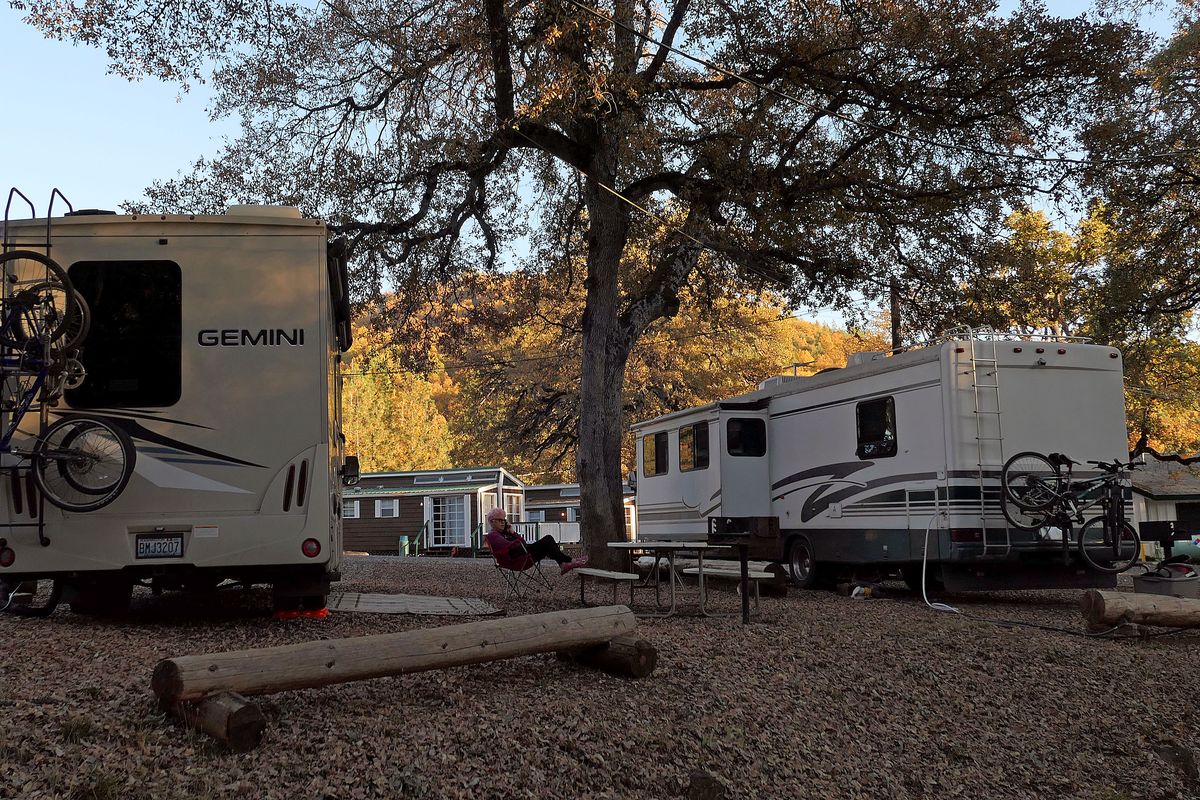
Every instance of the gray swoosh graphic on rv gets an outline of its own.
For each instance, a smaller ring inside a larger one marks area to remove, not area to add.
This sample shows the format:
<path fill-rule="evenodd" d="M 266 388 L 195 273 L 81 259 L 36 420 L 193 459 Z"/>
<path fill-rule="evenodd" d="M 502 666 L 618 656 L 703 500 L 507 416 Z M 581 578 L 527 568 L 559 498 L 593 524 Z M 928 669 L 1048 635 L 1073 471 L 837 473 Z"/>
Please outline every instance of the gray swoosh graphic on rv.
<path fill-rule="evenodd" d="M 122 429 L 133 438 L 152 443 L 170 446 L 189 454 L 217 459 L 224 463 L 265 468 L 264 465 L 246 461 L 194 446 L 182 441 L 151 431 L 132 419 L 96 414 L 61 414 L 62 418 L 100 419 Z"/>
<path fill-rule="evenodd" d="M 802 509 L 801 520 L 805 522 L 826 510 L 831 503 L 837 502 L 876 488 L 896 483 L 921 480 L 931 480 L 936 478 L 936 473 L 932 472 L 925 473 L 913 473 L 898 475 L 894 475 L 869 481 L 862 485 L 843 489 L 824 495 L 824 490 L 829 487 L 823 487 L 807 499 Z"/>

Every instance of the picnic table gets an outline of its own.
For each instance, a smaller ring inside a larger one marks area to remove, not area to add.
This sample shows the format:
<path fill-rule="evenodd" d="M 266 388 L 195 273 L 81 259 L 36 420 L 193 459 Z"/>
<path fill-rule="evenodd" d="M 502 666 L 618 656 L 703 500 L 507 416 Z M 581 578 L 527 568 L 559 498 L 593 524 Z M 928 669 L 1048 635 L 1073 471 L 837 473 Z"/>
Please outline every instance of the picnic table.
<path fill-rule="evenodd" d="M 634 541 L 630 542 L 609 542 L 607 546 L 614 549 L 628 551 L 629 571 L 633 573 L 633 554 L 638 551 L 649 553 L 654 557 L 654 564 L 650 572 L 642 582 L 636 586 L 631 583 L 631 593 L 634 588 L 654 588 L 657 608 L 662 608 L 659 562 L 665 558 L 668 566 L 668 575 L 670 606 L 661 616 L 671 616 L 677 613 L 677 605 L 676 586 L 682 584 L 682 578 L 676 569 L 675 562 L 676 554 L 682 552 L 694 552 L 698 555 L 696 573 L 700 597 L 700 614 L 707 617 L 704 575 L 704 557 L 707 550 L 724 548 L 724 545 L 712 545 L 703 541 Z"/>

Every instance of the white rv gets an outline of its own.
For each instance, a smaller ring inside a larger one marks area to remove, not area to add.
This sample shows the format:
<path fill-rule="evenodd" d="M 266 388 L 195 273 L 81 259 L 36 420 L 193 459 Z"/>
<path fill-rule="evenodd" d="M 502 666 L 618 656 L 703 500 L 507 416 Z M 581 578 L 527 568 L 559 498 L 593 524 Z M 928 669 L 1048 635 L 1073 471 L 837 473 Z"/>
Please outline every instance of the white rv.
<path fill-rule="evenodd" d="M 1066 559 L 1057 529 L 1023 530 L 1008 526 L 1000 505 L 1000 473 L 1006 458 L 1021 451 L 1062 452 L 1079 461 L 1125 459 L 1127 454 L 1121 358 L 1118 350 L 1077 340 L 1020 338 L 986 332 L 961 331 L 937 345 L 895 354 L 871 353 L 854 355 L 846 366 L 812 376 L 769 378 L 757 391 L 633 425 L 637 441 L 637 516 L 641 539 L 704 539 L 713 523 L 727 530 L 779 527 L 780 543 L 776 557 L 787 564 L 795 583 L 806 587 L 841 573 L 899 570 L 913 584 L 927 555 L 930 575 L 952 589 L 1113 585 L 1114 577 L 1089 572 Z"/>
<path fill-rule="evenodd" d="M 127 605 L 134 582 L 161 588 L 210 588 L 225 580 L 273 585 L 277 607 L 322 606 L 342 560 L 341 486 L 355 477 L 357 461 L 342 454 L 339 355 L 351 344 L 344 259 L 320 220 L 306 219 L 293 207 L 231 206 L 226 215 L 120 215 L 86 211 L 55 218 L 7 221 L 2 230 L 5 252 L 18 248 L 43 252 L 63 267 L 91 310 L 91 324 L 79 358 L 86 375 L 49 410 L 49 420 L 77 417 L 102 421 L 125 432 L 136 448 L 132 476 L 117 498 L 98 510 L 76 514 L 42 501 L 20 449 L 28 451 L 45 421 L 27 413 L 0 476 L 0 580 L 11 586 L 35 579 L 55 579 L 75 609 L 113 611 Z"/>

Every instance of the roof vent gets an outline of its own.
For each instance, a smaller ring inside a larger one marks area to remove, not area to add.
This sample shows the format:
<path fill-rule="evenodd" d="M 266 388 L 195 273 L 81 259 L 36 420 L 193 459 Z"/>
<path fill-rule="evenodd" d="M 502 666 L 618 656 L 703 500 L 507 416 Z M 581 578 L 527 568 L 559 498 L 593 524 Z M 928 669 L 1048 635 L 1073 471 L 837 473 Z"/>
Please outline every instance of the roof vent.
<path fill-rule="evenodd" d="M 117 213 L 111 210 L 95 209 L 81 209 L 65 212 L 64 217 L 87 216 L 114 215 Z"/>
<path fill-rule="evenodd" d="M 860 366 L 878 360 L 885 358 L 889 355 L 888 351 L 866 351 L 853 354 L 847 359 L 846 367 L 851 367 Z"/>
<path fill-rule="evenodd" d="M 302 215 L 298 208 L 289 206 L 259 205 L 229 205 L 225 214 L 232 216 L 246 216 L 291 219 L 301 219 Z"/>
<path fill-rule="evenodd" d="M 761 390 L 781 385 L 784 383 L 798 380 L 800 376 L 784 376 L 773 376 L 765 379 L 757 385 L 757 389 Z"/>

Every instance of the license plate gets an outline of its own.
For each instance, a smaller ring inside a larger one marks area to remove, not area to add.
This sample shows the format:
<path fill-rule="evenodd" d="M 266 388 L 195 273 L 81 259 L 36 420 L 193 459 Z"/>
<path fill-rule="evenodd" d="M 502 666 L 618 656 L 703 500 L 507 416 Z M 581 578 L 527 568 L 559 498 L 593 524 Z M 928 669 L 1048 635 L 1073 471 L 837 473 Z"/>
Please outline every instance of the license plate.
<path fill-rule="evenodd" d="M 136 536 L 136 559 L 162 558 L 179 558 L 183 556 L 183 535 L 156 535 L 152 536 Z"/>

